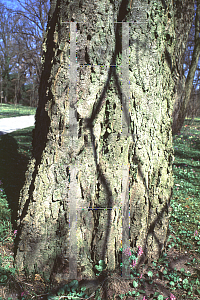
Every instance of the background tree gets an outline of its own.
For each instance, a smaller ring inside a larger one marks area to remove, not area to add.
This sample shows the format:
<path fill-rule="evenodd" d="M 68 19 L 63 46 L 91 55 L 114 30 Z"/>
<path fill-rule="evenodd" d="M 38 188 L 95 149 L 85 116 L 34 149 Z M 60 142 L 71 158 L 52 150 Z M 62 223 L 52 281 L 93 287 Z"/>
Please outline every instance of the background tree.
<path fill-rule="evenodd" d="M 5 16 L 2 20 L 2 24 L 1 28 L 2 32 L 7 40 L 9 36 L 11 36 L 12 44 L 9 48 L 11 56 L 9 76 L 20 68 L 20 72 L 17 71 L 19 77 L 16 81 L 18 86 L 15 86 L 13 91 L 12 83 L 10 83 L 10 88 L 6 82 L 5 87 L 13 94 L 9 96 L 11 102 L 17 99 L 17 102 L 21 101 L 25 104 L 31 104 L 35 106 L 37 105 L 38 97 L 38 89 L 41 72 L 41 66 L 42 44 L 44 37 L 45 30 L 47 22 L 48 11 L 50 5 L 49 0 L 37 0 L 33 1 L 29 0 L 23 1 L 18 0 L 19 7 L 13 9 L 7 8 L 2 4 L 5 11 L 1 11 L 4 16 L 6 10 L 9 20 L 5 21 Z M 26 88 L 23 88 L 25 83 L 23 83 L 21 76 L 25 76 L 29 85 L 31 84 L 31 93 L 29 93 L 29 99 L 27 102 L 27 97 L 25 94 Z M 5 43 L 1 43 L 3 52 L 7 52 Z M 3 29 L 7 23 L 12 24 L 9 28 Z M 17 92 L 17 98 L 15 97 Z M 24 99 L 21 99 L 22 95 Z"/>
<path fill-rule="evenodd" d="M 195 117 L 199 117 L 200 115 L 200 95 L 199 88 L 198 88 L 195 86 L 193 86 L 191 94 L 190 100 L 187 107 L 187 112 L 186 117 L 191 118 L 191 122 L 193 121 Z"/>
<path fill-rule="evenodd" d="M 192 117 L 192 118 L 196 117 L 200 115 L 200 110 L 199 91 L 199 86 L 200 82 L 199 78 L 199 74 L 200 68 L 199 70 L 199 65 L 198 63 L 193 81 L 193 85 L 191 93 L 190 100 L 187 106 L 187 117 Z M 183 63 L 185 77 L 187 77 L 189 68 L 191 64 L 195 43 L 195 16 L 194 18 L 191 29 L 189 35 L 187 44 L 187 48 L 185 52 L 184 59 L 184 65 Z M 196 4 L 195 7 L 196 9 Z"/>
<path fill-rule="evenodd" d="M 173 152 L 171 128 L 171 117 L 173 106 L 173 89 L 174 83 L 166 54 L 170 57 L 173 68 L 175 62 L 173 48 L 175 42 L 174 25 L 174 12 L 171 0 L 165 6 L 162 1 L 136 1 L 132 3 L 124 0 L 112 3 L 108 1 L 75 1 L 55 0 L 51 2 L 46 35 L 43 43 L 42 70 L 39 91 L 39 101 L 36 114 L 36 124 L 33 133 L 33 155 L 26 174 L 26 181 L 20 195 L 17 228 L 15 255 L 15 264 L 22 270 L 26 265 L 31 272 L 37 265 L 37 270 L 44 272 L 47 277 L 54 272 L 59 272 L 58 267 L 64 263 L 58 260 L 65 257 L 66 267 L 62 278 L 76 277 L 76 268 L 72 271 L 72 266 L 78 266 L 85 277 L 94 277 L 94 266 L 101 259 L 106 262 L 109 270 L 116 269 L 119 265 L 119 256 L 122 239 L 124 244 L 124 225 L 128 217 L 127 201 L 130 200 L 130 244 L 135 251 L 139 245 L 145 250 L 142 259 L 149 261 L 157 259 L 165 247 L 170 211 L 170 200 L 173 182 L 172 171 Z M 130 67 L 127 62 L 128 45 L 130 39 Z M 74 22 L 77 22 L 77 46 L 76 43 L 76 28 Z M 80 67 L 76 66 L 76 48 L 77 58 Z M 77 236 L 72 234 L 77 227 Z M 123 22 L 131 22 L 129 26 Z"/>
<path fill-rule="evenodd" d="M 9 102 L 11 97 L 10 92 L 11 83 L 10 78 L 10 74 L 12 66 L 12 57 L 14 56 L 13 39 L 11 32 L 14 25 L 11 15 L 11 14 L 1 2 L 0 5 L 0 53 L 1 57 L 0 64 L 1 62 L 0 69 L 1 67 L 2 88 L 4 99 L 6 98 Z"/>
<path fill-rule="evenodd" d="M 200 5 L 199 0 L 196 3 L 197 6 L 195 15 L 195 10 L 194 1 L 176 1 L 176 28 L 177 43 L 176 46 L 176 60 L 177 58 L 176 66 L 174 74 L 174 78 L 176 83 L 175 88 L 175 101 L 172 118 L 173 119 L 172 128 L 172 134 L 174 135 L 180 132 L 184 122 L 187 113 L 187 109 L 190 99 L 191 94 L 193 87 L 193 82 L 199 59 L 200 49 L 199 24 L 199 13 Z M 195 26 L 194 49 L 192 55 L 192 59 L 189 68 L 187 78 L 185 81 L 184 70 L 184 61 L 187 42 L 192 25 L 192 21 L 195 16 Z M 182 47 L 180 45 L 180 41 L 184 40 Z M 183 36 L 183 38 L 180 37 Z"/>
<path fill-rule="evenodd" d="M 30 76 L 32 75 L 33 67 L 37 75 L 36 80 L 37 84 L 39 84 L 40 80 L 41 67 L 42 45 L 46 28 L 48 13 L 50 6 L 49 0 L 27 0 L 24 2 L 17 0 L 22 8 L 14 11 L 16 20 L 18 20 L 17 25 L 13 30 L 13 34 L 15 34 L 15 37 L 18 42 L 17 44 L 20 46 L 19 40 L 27 46 L 23 48 L 26 49 L 22 55 L 29 71 Z"/>

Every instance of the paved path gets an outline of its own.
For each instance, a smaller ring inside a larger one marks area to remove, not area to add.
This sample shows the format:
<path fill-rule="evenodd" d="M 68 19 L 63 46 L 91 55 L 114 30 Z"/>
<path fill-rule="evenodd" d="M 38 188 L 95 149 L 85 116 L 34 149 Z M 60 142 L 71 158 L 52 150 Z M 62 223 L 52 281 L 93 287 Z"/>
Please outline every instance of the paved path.
<path fill-rule="evenodd" d="M 30 115 L 28 116 L 24 116 L 8 118 L 0 119 L 0 135 L 3 135 L 14 131 L 32 126 L 36 125 L 35 124 L 35 115 Z"/>

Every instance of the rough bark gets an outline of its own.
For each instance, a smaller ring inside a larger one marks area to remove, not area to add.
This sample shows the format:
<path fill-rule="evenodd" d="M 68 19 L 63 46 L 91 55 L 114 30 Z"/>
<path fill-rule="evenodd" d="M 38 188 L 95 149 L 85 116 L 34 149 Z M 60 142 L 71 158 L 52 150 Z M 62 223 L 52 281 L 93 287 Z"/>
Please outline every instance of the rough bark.
<path fill-rule="evenodd" d="M 94 277 L 94 267 L 101 259 L 105 261 L 109 270 L 115 270 L 119 265 L 119 256 L 122 238 L 122 194 L 130 194 L 130 245 L 135 251 L 139 245 L 144 249 L 144 259 L 150 260 L 158 258 L 165 245 L 170 214 L 170 203 L 173 181 L 172 172 L 173 150 L 172 143 L 171 120 L 173 105 L 173 89 L 174 85 L 171 70 L 174 63 L 173 48 L 175 40 L 172 1 L 167 1 L 167 7 L 163 6 L 162 1 L 114 1 L 76 1 L 52 0 L 44 45 L 43 66 L 39 91 L 39 102 L 36 114 L 36 121 L 33 136 L 33 155 L 26 174 L 26 180 L 19 199 L 18 226 L 15 254 L 15 264 L 22 270 L 26 265 L 31 272 L 37 263 L 37 269 L 48 277 L 55 271 L 55 265 L 59 266 L 59 258 L 71 256 L 69 228 L 74 226 L 75 220 L 69 220 L 70 211 L 79 207 L 77 214 L 77 265 L 83 276 L 90 278 Z M 70 41 L 70 25 L 63 21 L 77 21 L 77 59 L 79 64 L 88 64 L 77 68 L 77 99 L 72 106 L 77 108 L 76 116 L 78 124 L 78 138 L 73 140 L 71 133 L 69 98 L 73 88 L 70 82 Z M 124 49 L 121 41 L 122 25 L 113 23 L 122 21 L 129 22 L 130 56 L 129 75 L 129 111 L 125 107 L 121 82 L 121 65 L 124 53 L 128 53 L 128 49 Z M 129 134 L 124 134 L 123 123 L 129 124 Z M 74 204 L 69 201 L 74 192 Z M 72 181 L 75 185 L 75 189 L 71 186 Z M 166 43 L 166 37 L 171 41 Z M 108 67 L 115 64 L 118 67 Z"/>

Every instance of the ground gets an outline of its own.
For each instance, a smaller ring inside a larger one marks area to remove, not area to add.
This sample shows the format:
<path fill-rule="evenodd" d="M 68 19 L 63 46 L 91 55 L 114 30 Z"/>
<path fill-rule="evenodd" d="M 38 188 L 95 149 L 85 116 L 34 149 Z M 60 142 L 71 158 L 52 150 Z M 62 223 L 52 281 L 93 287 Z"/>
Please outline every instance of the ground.
<path fill-rule="evenodd" d="M 167 254 L 166 259 L 157 264 L 159 269 L 145 265 L 141 266 L 138 275 L 143 274 L 139 284 L 139 279 L 136 277 L 130 280 L 121 279 L 120 270 L 117 270 L 113 273 L 109 273 L 105 271 L 104 275 L 107 275 L 99 286 L 100 288 L 100 295 L 101 299 L 112 300 L 124 299 L 128 300 L 135 299 L 143 299 L 148 300 L 159 299 L 154 295 L 163 295 L 163 299 L 170 298 L 170 294 L 173 294 L 176 298 L 176 300 L 188 299 L 186 291 L 177 288 L 173 291 L 169 290 L 170 284 L 169 285 L 170 279 L 166 279 L 163 274 L 172 274 L 174 270 L 180 271 L 183 267 L 186 273 L 190 272 L 192 277 L 196 278 L 200 278 L 200 265 L 190 264 L 195 257 L 196 261 L 200 260 L 200 255 L 195 254 L 195 252 L 189 252 L 184 249 L 177 249 L 172 247 L 167 249 L 166 254 Z M 33 278 L 28 278 L 22 273 L 14 276 L 10 276 L 9 280 L 10 286 L 10 291 L 7 286 L 2 286 L 0 292 L 0 296 L 3 299 L 22 299 L 19 295 L 27 296 L 23 299 L 47 299 L 47 294 L 45 281 L 43 279 L 39 274 L 35 274 Z M 10 267 L 12 266 L 13 246 L 13 242 L 5 241 L 3 246 L 1 242 L 0 249 L 1 257 L 10 257 Z M 88 299 L 93 300 L 95 299 L 95 292 L 98 286 L 87 283 L 87 291 Z M 50 292 L 59 290 L 67 282 L 62 282 L 62 280 L 54 280 L 54 287 Z M 140 294 L 138 297 L 128 294 L 134 290 Z M 152 273 L 151 279 L 147 274 L 151 269 Z M 138 286 L 133 287 L 133 281 L 138 282 Z M 77 281 L 81 282 L 81 277 L 79 277 Z M 200 295 L 198 296 L 194 299 L 200 299 Z M 181 282 L 184 279 L 178 278 Z M 120 297 L 121 294 L 125 295 Z M 56 299 L 62 299 L 61 298 L 54 298 Z M 68 298 L 62 298 L 63 299 L 70 299 Z"/>

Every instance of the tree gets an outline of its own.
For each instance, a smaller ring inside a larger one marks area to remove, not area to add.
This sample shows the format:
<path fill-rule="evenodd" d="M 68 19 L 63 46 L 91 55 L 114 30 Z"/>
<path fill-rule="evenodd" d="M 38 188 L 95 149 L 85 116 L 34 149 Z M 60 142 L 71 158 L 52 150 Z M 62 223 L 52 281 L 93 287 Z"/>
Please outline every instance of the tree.
<path fill-rule="evenodd" d="M 190 99 L 190 101 L 187 108 L 187 113 L 186 117 L 193 119 L 190 121 L 192 122 L 194 118 L 199 116 L 200 114 L 200 103 L 199 98 L 200 94 L 198 89 L 195 89 L 194 85 L 192 91 Z"/>
<path fill-rule="evenodd" d="M 10 9 L 14 15 L 14 19 L 16 24 L 12 31 L 15 40 L 17 52 L 26 69 L 27 74 L 30 76 L 30 80 L 32 83 L 35 89 L 33 93 L 37 94 L 37 92 L 40 80 L 41 72 L 42 41 L 43 42 L 46 27 L 49 8 L 49 0 L 27 0 L 22 2 L 21 0 L 17 0 L 20 6 L 20 8 L 13 10 Z"/>
<path fill-rule="evenodd" d="M 183 70 L 183 66 L 184 52 L 185 52 L 187 43 L 183 43 L 181 54 L 180 51 L 176 51 L 177 60 L 179 56 L 179 61 L 177 64 L 177 68 L 176 73 L 180 76 L 175 75 L 178 80 L 176 80 L 176 88 L 175 97 L 176 101 L 175 101 L 173 113 L 172 134 L 174 135 L 179 133 L 184 123 L 185 118 L 187 113 L 187 108 L 189 103 L 192 90 L 193 86 L 194 77 L 197 67 L 199 59 L 200 49 L 199 24 L 200 3 L 199 0 L 197 2 L 196 14 L 195 19 L 195 26 L 194 49 L 192 55 L 192 59 L 186 81 L 185 79 Z M 182 7 L 179 6 L 177 9 L 177 15 L 178 24 L 176 32 L 177 37 L 183 35 L 187 38 L 189 34 L 191 27 L 192 22 L 189 20 L 192 20 L 194 16 L 195 11 L 194 10 L 194 6 L 193 1 L 185 1 L 185 3 L 182 3 Z M 180 49 L 179 45 L 177 45 L 177 49 Z M 180 4 L 178 0 L 177 5 Z M 180 15 L 180 11 L 183 13 Z M 185 19 L 187 15 L 187 20 Z"/>
<path fill-rule="evenodd" d="M 11 32 L 12 28 L 14 25 L 13 21 L 11 17 L 11 14 L 1 2 L 0 4 L 0 55 L 1 57 L 0 62 L 2 85 L 2 89 L 4 96 L 4 98 L 7 98 L 9 102 L 10 100 L 10 89 L 11 85 L 10 76 L 10 72 L 12 68 L 12 57 L 14 56 L 13 52 L 14 52 L 12 35 Z"/>
<path fill-rule="evenodd" d="M 193 85 L 191 93 L 190 100 L 187 106 L 187 117 L 191 117 L 193 118 L 198 116 L 199 114 L 199 109 L 200 105 L 199 98 L 199 86 L 200 82 L 199 80 L 200 76 L 199 75 L 200 67 L 199 63 L 198 63 L 193 81 Z M 189 75 L 188 74 L 188 71 L 190 67 L 192 60 L 195 44 L 195 21 L 196 17 L 195 15 L 193 22 L 190 32 L 187 44 L 187 50 L 185 51 L 184 68 L 185 76 Z M 195 11 L 197 6 L 198 5 L 195 5 Z"/>
<path fill-rule="evenodd" d="M 1 39 L 0 41 L 1 61 L 2 75 L 4 79 L 4 94 L 6 94 L 9 101 L 16 102 L 26 102 L 26 96 L 22 91 L 24 82 L 21 77 L 25 78 L 27 82 L 32 84 L 32 89 L 30 102 L 34 105 L 38 97 L 37 92 L 39 84 L 41 72 L 41 66 L 42 44 L 46 26 L 49 7 L 49 0 L 29 0 L 23 1 L 17 0 L 20 6 L 18 8 L 11 9 L 0 3 L 1 24 L 0 35 Z M 14 88 L 11 81 L 11 77 L 15 77 L 15 73 L 17 73 L 17 77 Z"/>
<path fill-rule="evenodd" d="M 46 35 L 43 44 L 42 70 L 39 91 L 39 101 L 36 113 L 36 121 L 33 133 L 33 152 L 26 175 L 26 180 L 20 194 L 15 252 L 15 264 L 21 270 L 26 267 L 32 272 L 37 265 L 37 271 L 42 272 L 49 278 L 55 273 L 62 273 L 60 266 L 65 262 L 65 270 L 62 278 L 76 278 L 76 265 L 86 279 L 94 277 L 94 267 L 100 260 L 104 260 L 109 270 L 114 270 L 119 267 L 121 242 L 127 247 L 130 239 L 130 246 L 135 250 L 140 246 L 144 252 L 138 264 L 143 261 L 150 262 L 154 259 L 158 259 L 163 250 L 167 239 L 173 181 L 172 171 L 173 153 L 171 123 L 174 81 L 172 75 L 175 59 L 173 50 L 175 42 L 174 15 L 172 1 L 111 1 L 78 1 L 52 0 L 49 15 Z M 130 205 L 130 236 L 129 235 L 129 203 Z M 129 267 L 125 275 L 129 276 Z"/>

